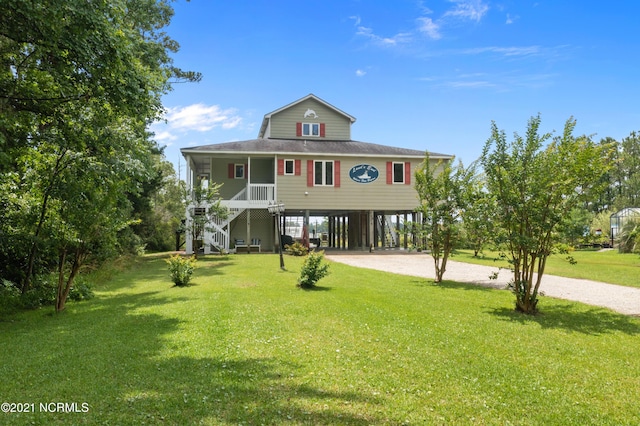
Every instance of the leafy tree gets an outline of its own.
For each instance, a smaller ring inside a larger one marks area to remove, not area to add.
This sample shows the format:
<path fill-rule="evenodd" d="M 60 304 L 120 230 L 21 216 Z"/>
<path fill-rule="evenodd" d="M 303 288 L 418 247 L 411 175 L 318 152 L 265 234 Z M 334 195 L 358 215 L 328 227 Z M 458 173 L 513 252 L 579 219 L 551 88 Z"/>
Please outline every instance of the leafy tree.
<path fill-rule="evenodd" d="M 146 130 L 146 125 L 160 117 L 162 111 L 161 96 L 168 91 L 175 80 L 197 81 L 201 76 L 174 67 L 170 56 L 179 46 L 163 32 L 173 13 L 169 0 L 116 0 L 105 2 L 34 0 L 5 0 L 0 17 L 0 190 L 0 277 L 19 284 L 23 293 L 29 291 L 34 275 L 57 271 L 59 278 L 59 299 L 56 307 L 61 310 L 78 271 L 89 258 L 102 258 L 118 246 L 118 233 L 131 224 L 130 213 L 148 209 L 144 202 L 157 184 L 154 166 L 148 159 L 159 151 Z"/>
<path fill-rule="evenodd" d="M 466 207 L 465 191 L 469 186 L 471 173 L 464 169 L 461 163 L 454 167 L 448 162 L 439 161 L 435 165 L 431 162 L 427 153 L 425 159 L 415 173 L 416 182 L 415 187 L 418 193 L 420 204 L 415 210 L 423 214 L 422 233 L 426 236 L 427 244 L 433 258 L 436 272 L 435 283 L 441 282 L 446 269 L 447 261 L 459 238 L 461 225 L 461 213 Z"/>
<path fill-rule="evenodd" d="M 469 180 L 469 184 L 465 189 L 465 208 L 462 212 L 462 220 L 467 242 L 474 252 L 474 256 L 478 256 L 488 242 L 492 239 L 494 231 L 493 213 L 496 207 L 494 198 L 486 190 L 483 176 L 477 175 Z"/>
<path fill-rule="evenodd" d="M 52 228 L 51 237 L 57 249 L 58 257 L 57 271 L 58 275 L 56 305 L 56 311 L 62 311 L 78 273 L 88 259 L 108 257 L 114 253 L 117 242 L 117 232 L 130 224 L 130 214 L 124 190 L 127 181 L 120 174 L 129 175 L 131 171 L 125 170 L 131 165 L 122 162 L 122 158 L 113 158 L 83 157 L 68 171 L 67 179 L 61 187 L 66 191 L 70 191 L 72 195 L 50 212 L 51 219 L 48 224 Z"/>
<path fill-rule="evenodd" d="M 168 251 L 174 249 L 175 241 L 175 231 L 181 226 L 181 222 L 185 215 L 185 209 L 182 201 L 184 190 L 184 183 L 177 177 L 172 164 L 165 159 L 162 151 L 156 150 L 153 155 L 149 155 L 146 159 L 148 163 L 146 167 L 149 171 L 138 185 L 139 191 L 128 194 L 133 206 L 133 216 L 136 221 L 131 227 L 131 232 L 135 234 L 134 242 L 137 236 L 137 244 L 145 250 L 156 251 Z M 130 247 L 135 250 L 138 247 Z"/>
<path fill-rule="evenodd" d="M 557 229 L 559 234 L 558 236 L 558 240 L 569 245 L 569 246 L 576 247 L 583 243 L 586 243 L 590 236 L 590 224 L 594 216 L 591 212 L 581 207 L 577 207 L 570 210 L 567 215 L 563 217 L 559 224 Z"/>
<path fill-rule="evenodd" d="M 555 137 L 547 144 L 552 137 L 551 133 L 539 134 L 540 120 L 538 115 L 529 120 L 525 137 L 515 134 L 512 142 L 508 143 L 505 133 L 492 122 L 491 135 L 483 149 L 482 162 L 487 179 L 488 190 L 495 198 L 499 207 L 495 214 L 496 228 L 501 231 L 500 239 L 504 243 L 513 271 L 512 289 L 516 297 L 516 310 L 532 315 L 538 311 L 538 295 L 547 260 L 557 239 L 557 229 L 562 220 L 577 206 L 584 202 L 597 190 L 600 179 L 607 169 L 605 162 L 606 154 L 602 145 L 595 144 L 587 137 L 574 137 L 575 120 L 571 118 L 566 123 L 562 135 Z"/>
<path fill-rule="evenodd" d="M 606 137 L 600 141 L 606 156 L 605 161 L 609 166 L 603 174 L 599 183 L 603 190 L 594 193 L 590 200 L 589 199 L 583 209 L 597 214 L 614 208 L 616 201 L 620 194 L 621 184 L 620 185 L 621 171 L 622 171 L 620 157 L 619 142 L 612 138 Z"/>
<path fill-rule="evenodd" d="M 616 202 L 617 210 L 627 207 L 635 207 L 640 206 L 640 134 L 632 131 L 629 136 L 623 139 L 620 144 L 619 156 L 619 174 L 618 178 L 619 190 L 619 196 Z"/>

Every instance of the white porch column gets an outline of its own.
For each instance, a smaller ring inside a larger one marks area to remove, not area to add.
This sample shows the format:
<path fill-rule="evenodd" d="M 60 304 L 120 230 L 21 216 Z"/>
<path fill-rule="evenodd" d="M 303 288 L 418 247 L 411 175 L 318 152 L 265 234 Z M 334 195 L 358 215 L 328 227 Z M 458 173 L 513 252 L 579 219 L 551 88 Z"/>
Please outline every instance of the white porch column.
<path fill-rule="evenodd" d="M 191 190 L 193 186 L 193 178 L 191 166 L 191 159 L 190 155 L 185 157 L 186 162 L 185 179 L 186 185 L 189 190 Z"/>
<path fill-rule="evenodd" d="M 191 224 L 190 216 L 188 212 L 190 205 L 187 205 L 185 213 L 186 217 L 185 226 L 185 250 L 186 254 L 193 254 L 193 239 L 190 232 Z M 185 173 L 185 179 L 187 190 L 191 193 L 193 186 L 193 177 L 191 165 L 191 161 L 192 161 L 190 156 L 185 156 L 185 163 L 186 168 Z"/>
<path fill-rule="evenodd" d="M 251 158 L 249 155 L 247 158 L 247 168 L 248 170 L 246 171 L 247 175 L 247 184 L 248 186 L 251 182 Z"/>
<path fill-rule="evenodd" d="M 185 232 L 185 250 L 186 254 L 193 254 L 193 241 L 190 230 L 191 222 L 188 215 L 185 224 L 186 229 Z"/>

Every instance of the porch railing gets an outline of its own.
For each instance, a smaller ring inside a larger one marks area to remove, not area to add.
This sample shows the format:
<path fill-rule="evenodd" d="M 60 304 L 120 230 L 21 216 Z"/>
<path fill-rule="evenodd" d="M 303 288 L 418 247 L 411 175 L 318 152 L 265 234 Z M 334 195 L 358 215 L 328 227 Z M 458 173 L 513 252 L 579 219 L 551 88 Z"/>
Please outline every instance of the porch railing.
<path fill-rule="evenodd" d="M 256 205 L 268 205 L 269 202 L 275 201 L 275 184 L 248 184 L 248 198 L 249 204 Z"/>

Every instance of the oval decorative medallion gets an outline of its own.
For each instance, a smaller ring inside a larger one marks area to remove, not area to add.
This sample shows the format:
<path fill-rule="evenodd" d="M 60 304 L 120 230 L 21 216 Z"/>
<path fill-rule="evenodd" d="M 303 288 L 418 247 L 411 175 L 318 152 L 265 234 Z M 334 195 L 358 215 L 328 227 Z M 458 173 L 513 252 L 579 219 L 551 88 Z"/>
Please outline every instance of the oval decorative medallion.
<path fill-rule="evenodd" d="M 349 172 L 349 176 L 354 182 L 361 183 L 365 184 L 373 182 L 379 177 L 379 171 L 375 166 L 371 165 L 363 164 L 359 164 L 351 168 Z"/>

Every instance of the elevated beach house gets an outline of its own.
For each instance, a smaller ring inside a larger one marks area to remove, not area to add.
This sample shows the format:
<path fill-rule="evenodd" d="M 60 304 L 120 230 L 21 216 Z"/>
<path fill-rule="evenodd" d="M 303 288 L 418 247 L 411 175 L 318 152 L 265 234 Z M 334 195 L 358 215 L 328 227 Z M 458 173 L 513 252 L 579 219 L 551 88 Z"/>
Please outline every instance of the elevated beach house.
<path fill-rule="evenodd" d="M 356 141 L 351 139 L 351 128 L 356 118 L 312 94 L 304 97 L 265 115 L 257 139 L 206 145 L 180 149 L 187 163 L 187 185 L 191 188 L 202 184 L 221 183 L 222 204 L 231 211 L 227 219 L 214 221 L 206 228 L 201 239 L 195 242 L 187 235 L 186 252 L 200 250 L 206 253 L 219 250 L 254 251 L 274 251 L 278 243 L 276 222 L 268 207 L 276 203 L 284 205 L 281 228 L 284 235 L 292 218 L 300 218 L 303 224 L 302 241 L 308 243 L 308 226 L 310 218 L 322 217 L 328 219 L 328 231 L 323 236 L 323 245 L 328 247 L 366 250 L 382 246 L 407 246 L 407 237 L 402 240 L 392 224 L 414 220 L 414 209 L 418 204 L 413 175 L 415 168 L 425 159 L 425 151 Z M 430 153 L 432 161 L 452 159 L 450 155 Z"/>

